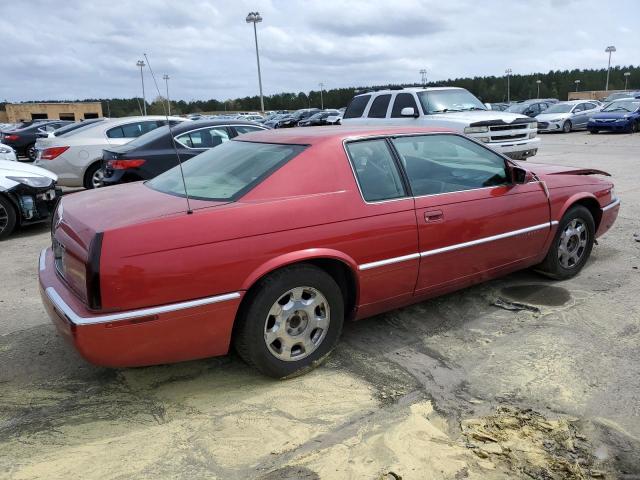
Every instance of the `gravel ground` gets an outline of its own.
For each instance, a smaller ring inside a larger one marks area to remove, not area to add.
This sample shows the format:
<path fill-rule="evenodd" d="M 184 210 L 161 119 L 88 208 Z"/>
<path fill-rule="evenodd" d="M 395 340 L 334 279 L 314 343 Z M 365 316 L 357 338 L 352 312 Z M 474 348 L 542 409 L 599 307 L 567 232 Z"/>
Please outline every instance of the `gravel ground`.
<path fill-rule="evenodd" d="M 47 227 L 29 227 L 0 246 L 0 478 L 23 479 L 83 478 L 88 479 L 172 478 L 265 479 L 495 479 L 640 478 L 640 169 L 640 135 L 544 135 L 542 148 L 535 161 L 598 168 L 611 172 L 623 204 L 616 226 L 601 239 L 583 273 L 570 281 L 552 282 L 531 272 L 520 272 L 489 283 L 346 326 L 340 346 L 325 366 L 303 377 L 281 382 L 262 378 L 234 356 L 156 367 L 116 370 L 97 368 L 82 361 L 57 335 L 42 309 L 37 290 L 37 256 L 50 241 Z M 511 300 L 531 306 L 522 310 L 505 310 Z"/>

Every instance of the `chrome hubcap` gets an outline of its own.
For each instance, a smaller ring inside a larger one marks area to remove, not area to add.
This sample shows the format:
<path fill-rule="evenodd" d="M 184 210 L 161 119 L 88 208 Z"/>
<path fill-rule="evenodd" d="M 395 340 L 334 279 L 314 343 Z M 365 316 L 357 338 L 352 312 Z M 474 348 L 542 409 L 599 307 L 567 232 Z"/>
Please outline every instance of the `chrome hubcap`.
<path fill-rule="evenodd" d="M 8 213 L 4 206 L 0 205 L 0 234 L 4 231 L 8 224 Z"/>
<path fill-rule="evenodd" d="M 311 287 L 297 287 L 284 293 L 272 306 L 265 321 L 264 336 L 265 342 L 271 354 L 282 361 L 295 361 L 303 359 L 313 353 L 319 346 L 326 336 L 330 322 L 330 310 L 329 303 L 319 290 Z"/>
<path fill-rule="evenodd" d="M 92 178 L 92 184 L 94 188 L 98 188 L 102 186 L 104 177 L 104 173 L 103 169 L 98 169 L 94 174 Z"/>
<path fill-rule="evenodd" d="M 558 251 L 558 258 L 562 267 L 567 269 L 575 267 L 580 261 L 585 253 L 588 240 L 588 231 L 584 222 L 580 219 L 574 219 L 566 226 L 561 235 Z"/>

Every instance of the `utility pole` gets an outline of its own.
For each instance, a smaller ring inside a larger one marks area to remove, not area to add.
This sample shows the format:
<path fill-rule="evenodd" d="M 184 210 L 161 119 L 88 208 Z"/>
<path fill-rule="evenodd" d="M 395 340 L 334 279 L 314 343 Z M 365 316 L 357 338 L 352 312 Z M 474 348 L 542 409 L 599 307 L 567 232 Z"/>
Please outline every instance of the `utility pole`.
<path fill-rule="evenodd" d="M 169 97 L 169 90 L 168 81 L 170 78 L 167 73 L 162 76 L 165 81 L 166 87 L 166 98 L 168 109 L 168 115 L 171 115 L 171 107 Z"/>
<path fill-rule="evenodd" d="M 256 24 L 262 22 L 262 18 L 259 12 L 250 12 L 246 18 L 246 23 L 253 23 L 255 44 L 257 63 L 259 85 L 260 99 L 261 111 L 263 114 L 265 110 L 264 105 L 262 85 L 261 78 L 261 74 L 259 54 L 257 35 L 257 31 Z"/>
<path fill-rule="evenodd" d="M 510 75 L 512 74 L 512 70 L 513 69 L 509 68 L 505 70 L 505 72 L 507 76 L 507 103 L 510 103 Z"/>
<path fill-rule="evenodd" d="M 608 91 L 609 81 L 610 71 L 611 61 L 611 57 L 612 53 L 616 51 L 616 47 L 614 46 L 607 46 L 605 50 L 605 52 L 609 53 L 608 67 L 607 72 L 606 82 L 605 91 Z"/>
<path fill-rule="evenodd" d="M 426 87 L 427 79 L 427 71 L 426 69 L 422 69 L 418 72 L 421 74 L 421 80 L 423 88 Z"/>
<path fill-rule="evenodd" d="M 537 88 L 537 97 L 539 100 L 540 96 L 540 88 L 541 80 L 537 79 L 539 80 L 536 80 Z"/>
<path fill-rule="evenodd" d="M 320 88 L 320 92 L 321 106 L 321 110 L 324 110 L 323 97 L 323 91 L 324 83 L 322 82 L 319 83 Z"/>
<path fill-rule="evenodd" d="M 136 64 L 140 68 L 141 80 L 142 87 L 143 101 L 143 115 L 146 116 L 147 114 L 146 104 L 146 100 L 144 84 L 143 69 L 145 65 L 146 65 L 144 61 L 140 60 L 138 60 Z"/>
<path fill-rule="evenodd" d="M 630 75 L 630 72 L 626 72 L 624 73 L 625 81 L 625 92 L 627 89 L 628 83 L 628 79 Z"/>
<path fill-rule="evenodd" d="M 574 91 L 578 92 L 579 88 L 579 83 L 580 85 L 581 81 L 582 80 L 576 79 L 574 82 L 576 86 L 576 90 Z"/>

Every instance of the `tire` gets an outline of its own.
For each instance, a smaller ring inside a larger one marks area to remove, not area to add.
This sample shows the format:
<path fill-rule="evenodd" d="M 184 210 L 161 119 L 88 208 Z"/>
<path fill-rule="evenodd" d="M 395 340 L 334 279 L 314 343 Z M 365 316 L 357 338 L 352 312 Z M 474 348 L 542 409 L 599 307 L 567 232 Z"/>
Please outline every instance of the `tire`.
<path fill-rule="evenodd" d="M 570 133 L 572 129 L 572 125 L 571 121 L 567 120 L 563 123 L 562 129 L 563 133 Z"/>
<path fill-rule="evenodd" d="M 631 128 L 631 133 L 637 133 L 640 129 L 640 122 L 633 122 Z"/>
<path fill-rule="evenodd" d="M 29 160 L 29 161 L 34 162 L 36 159 L 37 153 L 35 148 L 35 144 L 31 144 L 25 148 L 25 153 Z"/>
<path fill-rule="evenodd" d="M 560 222 L 553 242 L 545 259 L 536 269 L 548 277 L 559 280 L 563 280 L 571 278 L 578 274 L 589 258 L 594 243 L 595 233 L 595 223 L 592 215 L 588 209 L 581 205 L 575 205 L 569 209 Z"/>
<path fill-rule="evenodd" d="M 15 209 L 13 205 L 8 198 L 0 194 L 0 240 L 3 240 L 9 236 L 14 230 L 17 223 L 17 214 Z"/>
<path fill-rule="evenodd" d="M 344 299 L 340 288 L 330 275 L 318 268 L 307 264 L 300 264 L 281 269 L 260 280 L 241 308 L 234 334 L 234 345 L 236 350 L 245 361 L 267 376 L 283 379 L 303 374 L 315 368 L 325 360 L 334 348 L 340 336 L 344 320 Z M 315 298 L 316 307 L 303 304 Z"/>
<path fill-rule="evenodd" d="M 599 130 L 595 129 L 591 129 L 590 128 L 589 133 L 594 134 L 598 134 L 599 132 Z"/>
<path fill-rule="evenodd" d="M 84 189 L 93 189 L 98 188 L 102 186 L 102 179 L 104 175 L 101 162 L 96 162 L 87 169 L 84 178 L 83 183 Z"/>

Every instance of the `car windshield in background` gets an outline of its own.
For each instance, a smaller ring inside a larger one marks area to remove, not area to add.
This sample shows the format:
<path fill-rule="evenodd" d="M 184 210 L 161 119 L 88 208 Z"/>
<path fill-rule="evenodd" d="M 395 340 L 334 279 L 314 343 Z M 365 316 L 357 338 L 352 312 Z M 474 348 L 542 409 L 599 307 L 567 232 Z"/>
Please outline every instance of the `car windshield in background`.
<path fill-rule="evenodd" d="M 550 113 L 567 113 L 571 111 L 571 109 L 575 106 L 572 104 L 564 104 L 561 103 L 553 105 L 544 111 L 543 113 L 547 114 Z"/>
<path fill-rule="evenodd" d="M 602 109 L 603 112 L 611 112 L 618 111 L 625 112 L 623 111 L 629 112 L 633 112 L 637 110 L 640 106 L 640 100 L 623 100 L 617 101 L 611 103 Z"/>
<path fill-rule="evenodd" d="M 477 98 L 467 91 L 454 89 L 455 90 L 442 90 L 424 91 L 418 92 L 418 96 L 422 105 L 424 112 L 429 114 L 474 110 L 486 110 L 486 108 Z"/>
<path fill-rule="evenodd" d="M 235 201 L 288 161 L 306 148 L 302 145 L 276 144 L 236 141 L 230 141 L 194 157 L 183 165 L 184 177 L 189 196 L 195 199 L 217 201 Z M 180 168 L 176 167 L 146 183 L 149 187 L 161 192 L 185 197 Z"/>
<path fill-rule="evenodd" d="M 529 106 L 531 104 L 523 103 L 518 103 L 520 104 L 515 104 L 511 105 L 505 110 L 506 112 L 517 113 L 521 113 L 525 111 Z"/>

